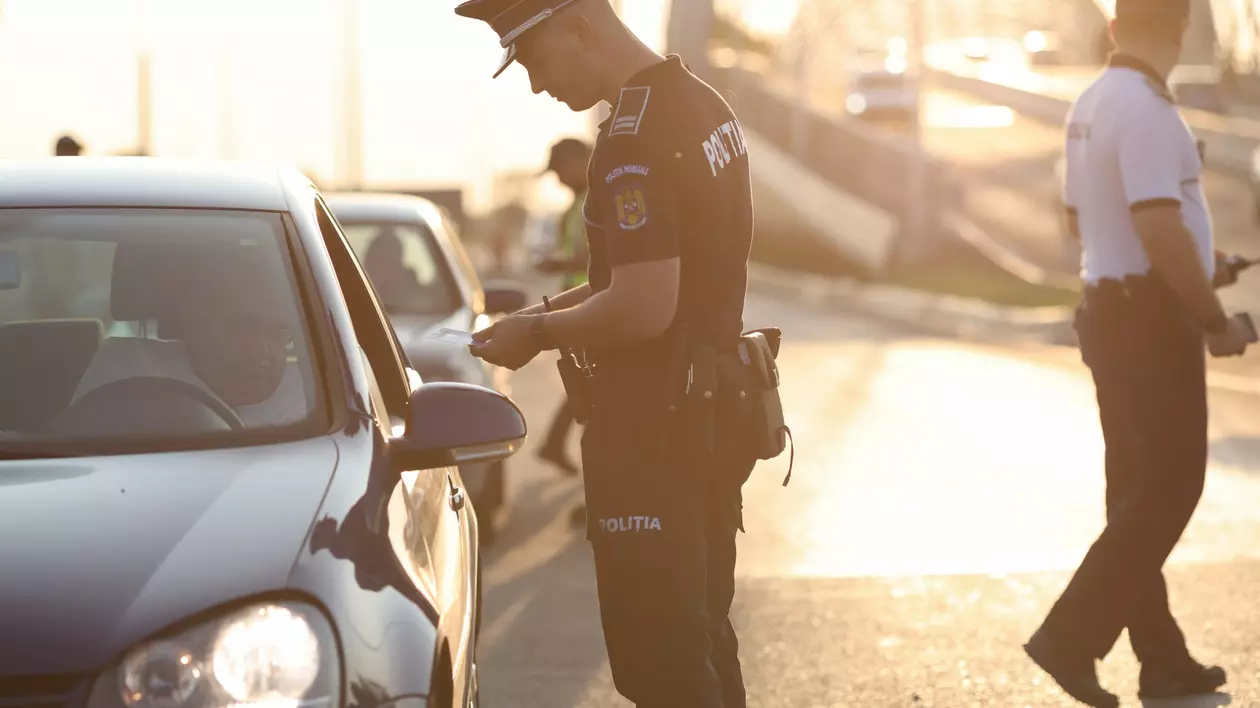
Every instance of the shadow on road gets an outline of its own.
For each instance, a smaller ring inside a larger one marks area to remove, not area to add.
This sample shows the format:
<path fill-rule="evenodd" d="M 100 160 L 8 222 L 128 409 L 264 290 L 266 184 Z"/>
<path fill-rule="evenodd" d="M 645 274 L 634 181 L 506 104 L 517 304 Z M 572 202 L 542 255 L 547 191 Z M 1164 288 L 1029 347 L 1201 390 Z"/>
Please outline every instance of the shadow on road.
<path fill-rule="evenodd" d="M 1222 693 L 1177 699 L 1144 700 L 1142 704 L 1143 708 L 1216 708 L 1231 705 L 1233 699 L 1228 694 Z"/>

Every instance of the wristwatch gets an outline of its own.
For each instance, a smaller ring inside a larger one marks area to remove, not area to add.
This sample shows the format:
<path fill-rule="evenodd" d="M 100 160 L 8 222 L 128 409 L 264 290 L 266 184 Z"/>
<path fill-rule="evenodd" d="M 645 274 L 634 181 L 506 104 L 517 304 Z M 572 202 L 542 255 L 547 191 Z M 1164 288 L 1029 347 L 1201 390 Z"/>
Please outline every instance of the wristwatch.
<path fill-rule="evenodd" d="M 535 316 L 530 328 L 530 332 L 536 345 L 542 350 L 550 350 L 555 348 L 549 336 L 546 331 L 545 324 L 546 314 Z"/>

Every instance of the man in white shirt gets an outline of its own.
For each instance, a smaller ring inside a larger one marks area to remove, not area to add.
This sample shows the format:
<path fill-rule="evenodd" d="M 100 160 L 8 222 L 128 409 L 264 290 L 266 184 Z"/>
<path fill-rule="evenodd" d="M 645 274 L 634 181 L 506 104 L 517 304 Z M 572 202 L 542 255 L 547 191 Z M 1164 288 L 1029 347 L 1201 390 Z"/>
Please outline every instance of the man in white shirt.
<path fill-rule="evenodd" d="M 1250 335 L 1238 319 L 1227 317 L 1213 289 L 1234 279 L 1213 247 L 1212 227 L 1201 181 L 1202 157 L 1166 86 L 1166 76 L 1176 64 L 1189 18 L 1189 0 L 1118 0 L 1112 29 L 1118 50 L 1103 73 L 1079 98 L 1068 117 L 1064 198 L 1069 230 L 1082 242 L 1085 290 L 1076 323 L 1083 359 L 1093 374 L 1106 449 L 1107 525 L 1025 651 L 1071 695 L 1090 706 L 1119 706 L 1118 698 L 1099 685 L 1094 662 L 1106 656 L 1125 627 L 1141 666 L 1139 695 L 1147 699 L 1211 692 L 1227 681 L 1224 669 L 1195 662 L 1170 611 L 1162 568 L 1193 513 L 1204 486 L 1207 452 L 1207 414 L 1204 339 L 1213 356 L 1241 355 Z"/>

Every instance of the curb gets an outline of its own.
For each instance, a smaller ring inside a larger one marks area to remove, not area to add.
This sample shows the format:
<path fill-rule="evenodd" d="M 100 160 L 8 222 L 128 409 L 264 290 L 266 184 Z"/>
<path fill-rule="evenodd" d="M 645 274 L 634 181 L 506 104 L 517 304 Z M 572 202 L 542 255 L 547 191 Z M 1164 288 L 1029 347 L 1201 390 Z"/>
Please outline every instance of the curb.
<path fill-rule="evenodd" d="M 753 263 L 749 267 L 748 285 L 752 291 L 810 305 L 836 308 L 856 312 L 936 335 L 969 339 L 1030 340 L 1049 344 L 1076 345 L 1071 308 L 1057 307 L 1020 308 L 996 305 L 976 299 L 914 290 L 908 288 L 827 277 Z"/>

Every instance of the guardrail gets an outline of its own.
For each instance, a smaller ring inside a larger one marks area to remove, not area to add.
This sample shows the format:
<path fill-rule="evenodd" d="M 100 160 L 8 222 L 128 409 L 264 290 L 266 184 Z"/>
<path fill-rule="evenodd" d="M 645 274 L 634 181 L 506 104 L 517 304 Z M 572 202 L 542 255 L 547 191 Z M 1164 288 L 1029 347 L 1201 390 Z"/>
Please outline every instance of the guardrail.
<path fill-rule="evenodd" d="M 711 84 L 728 98 L 746 129 L 755 132 L 769 145 L 836 189 L 891 217 L 896 222 L 895 241 L 900 242 L 907 237 L 905 227 L 913 209 L 923 207 L 928 215 L 931 229 L 939 226 L 940 206 L 959 203 L 958 187 L 949 179 L 947 166 L 930 156 L 925 166 L 926 203 L 914 204 L 909 188 L 917 156 L 913 143 L 908 139 L 853 122 L 840 120 L 813 109 L 798 110 L 796 97 L 792 92 L 765 79 L 762 74 L 736 66 L 713 66 L 708 73 Z M 871 261 L 870 245 L 865 245 L 852 254 L 855 262 Z"/>
<path fill-rule="evenodd" d="M 763 228 L 772 233 L 789 233 L 801 228 L 815 235 L 823 244 L 846 260 L 857 264 L 870 274 L 884 274 L 890 265 L 899 225 L 893 215 L 876 206 L 834 187 L 806 169 L 751 128 L 745 126 L 744 133 L 757 165 L 752 174 L 758 207 L 755 212 L 759 230 Z"/>
<path fill-rule="evenodd" d="M 1251 175 L 1253 154 L 1260 146 L 1260 121 L 1234 116 L 1223 116 L 1191 108 L 1182 108 L 1181 113 L 1195 134 L 1205 142 L 1205 160 L 1207 165 L 1219 167 L 1236 174 Z M 1048 123 L 1061 125 L 1065 122 L 1072 102 L 1065 98 L 1046 95 L 1012 85 L 937 67 L 926 69 L 926 77 L 941 87 L 965 93 L 994 104 L 1008 106 L 1017 113 Z"/>

